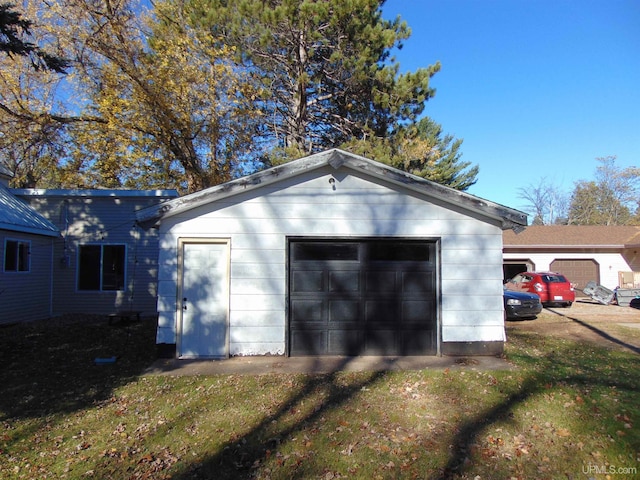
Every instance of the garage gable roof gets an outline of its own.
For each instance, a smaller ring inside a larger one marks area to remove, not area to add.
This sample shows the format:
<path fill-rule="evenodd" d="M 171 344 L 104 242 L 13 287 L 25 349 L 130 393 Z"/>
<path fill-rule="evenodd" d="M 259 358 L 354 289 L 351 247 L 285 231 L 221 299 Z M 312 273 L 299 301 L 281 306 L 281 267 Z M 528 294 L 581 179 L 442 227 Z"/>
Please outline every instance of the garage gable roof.
<path fill-rule="evenodd" d="M 140 210 L 137 214 L 137 221 L 144 225 L 158 224 L 164 219 L 200 206 L 256 188 L 268 185 L 329 165 L 336 170 L 347 168 L 391 183 L 421 194 L 435 197 L 446 203 L 460 207 L 500 221 L 503 229 L 520 228 L 527 225 L 527 216 L 523 212 L 503 206 L 399 170 L 376 161 L 338 149 L 333 149 L 315 154 L 244 177 L 150 207 Z"/>

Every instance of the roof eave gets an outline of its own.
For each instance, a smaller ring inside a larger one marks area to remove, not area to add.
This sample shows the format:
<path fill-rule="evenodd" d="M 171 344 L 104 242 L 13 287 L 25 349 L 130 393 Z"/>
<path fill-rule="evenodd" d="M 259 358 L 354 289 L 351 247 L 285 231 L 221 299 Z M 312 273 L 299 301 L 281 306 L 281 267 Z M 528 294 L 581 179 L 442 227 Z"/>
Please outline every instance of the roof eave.
<path fill-rule="evenodd" d="M 136 212 L 136 220 L 142 225 L 157 226 L 162 219 L 173 216 L 181 211 L 196 208 L 210 202 L 213 195 L 217 201 L 234 195 L 238 193 L 262 186 L 266 186 L 276 182 L 284 175 L 295 175 L 297 172 L 321 167 L 325 165 L 309 165 L 305 163 L 297 163 L 292 166 L 292 162 L 267 169 L 248 176 L 237 179 L 196 192 L 183 197 L 179 197 L 160 204 L 142 209 Z"/>
<path fill-rule="evenodd" d="M 178 198 L 138 211 L 136 217 L 138 223 L 147 226 L 157 226 L 163 218 L 170 217 L 182 211 L 198 207 L 209 203 L 214 195 L 216 201 L 240 192 L 274 183 L 286 176 L 291 176 L 321 168 L 328 165 L 337 170 L 343 166 L 382 179 L 424 195 L 435 197 L 444 202 L 460 206 L 500 222 L 503 230 L 512 229 L 520 229 L 527 225 L 527 215 L 520 211 L 499 205 L 461 191 L 453 189 L 357 155 L 337 149 L 332 149 L 265 170 L 254 174 Z"/>
<path fill-rule="evenodd" d="M 143 190 L 111 189 L 17 189 L 13 188 L 9 190 L 15 195 L 22 197 L 113 197 L 115 198 L 120 197 L 124 198 L 131 197 L 178 197 L 178 190 L 170 189 Z"/>
<path fill-rule="evenodd" d="M 461 205 L 467 209 L 500 221 L 503 230 L 514 229 L 519 229 L 527 226 L 527 215 L 523 212 L 500 205 L 462 191 L 451 188 L 388 166 L 380 163 L 375 163 L 363 157 L 355 157 L 344 162 L 351 168 L 391 182 L 421 194 L 435 197 L 450 204 Z M 339 168 L 340 165 L 333 168 Z"/>
<path fill-rule="evenodd" d="M 40 229 L 36 228 L 5 223 L 0 222 L 0 230 L 5 230 L 14 232 L 19 233 L 39 235 L 43 236 L 47 236 L 56 238 L 60 236 L 60 232 L 57 230 Z"/>
<path fill-rule="evenodd" d="M 574 244 L 570 245 L 566 244 L 560 245 L 556 245 L 514 244 L 504 244 L 503 249 L 520 249 L 543 250 L 557 251 L 562 250 L 598 249 L 605 250 L 620 250 L 624 248 L 631 248 L 626 245 L 615 245 L 609 244 L 605 245 L 601 244 L 579 244 L 581 245 Z"/>

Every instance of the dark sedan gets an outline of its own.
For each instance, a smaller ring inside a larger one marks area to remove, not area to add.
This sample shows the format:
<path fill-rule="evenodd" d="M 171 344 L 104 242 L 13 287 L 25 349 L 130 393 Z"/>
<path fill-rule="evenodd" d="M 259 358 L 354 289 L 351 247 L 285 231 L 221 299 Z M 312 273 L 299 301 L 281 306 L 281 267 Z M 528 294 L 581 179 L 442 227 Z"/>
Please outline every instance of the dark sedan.
<path fill-rule="evenodd" d="M 535 294 L 526 292 L 521 292 L 504 289 L 504 301 L 505 319 L 510 320 L 528 318 L 534 318 L 541 312 L 543 307 L 539 296 Z"/>

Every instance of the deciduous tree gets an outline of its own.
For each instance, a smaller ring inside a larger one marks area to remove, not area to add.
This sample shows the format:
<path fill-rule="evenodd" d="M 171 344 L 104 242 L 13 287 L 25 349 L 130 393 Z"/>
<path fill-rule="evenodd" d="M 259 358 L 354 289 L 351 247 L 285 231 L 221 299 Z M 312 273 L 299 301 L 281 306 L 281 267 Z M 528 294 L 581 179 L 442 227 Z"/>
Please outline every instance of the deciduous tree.
<path fill-rule="evenodd" d="M 460 160 L 460 141 L 444 134 L 438 124 L 422 116 L 426 101 L 435 93 L 428 81 L 439 69 L 439 63 L 403 74 L 390 52 L 410 36 L 410 29 L 399 19 L 389 21 L 382 19 L 379 0 L 238 0 L 164 0 L 153 4 L 153 12 L 147 12 L 132 0 L 58 0 L 52 3 L 27 0 L 34 39 L 52 45 L 72 62 L 63 81 L 51 71 L 27 71 L 28 59 L 2 58 L 14 62 L 0 73 L 0 153 L 16 174 L 16 185 L 53 187 L 175 187 L 185 191 L 199 190 L 262 167 L 334 146 L 371 153 L 371 157 L 438 182 L 462 189 L 474 184 L 478 169 Z"/>
<path fill-rule="evenodd" d="M 638 198 L 638 188 L 640 180 L 640 169 L 635 167 L 621 168 L 615 166 L 616 156 L 596 158 L 600 165 L 596 168 L 595 181 L 581 181 L 577 183 L 572 196 L 569 214 L 569 222 L 573 224 L 594 225 L 624 225 L 632 222 L 631 208 L 637 206 Z"/>
<path fill-rule="evenodd" d="M 74 42 L 75 56 L 92 97 L 92 112 L 102 121 L 87 123 L 76 142 L 83 147 L 79 155 L 92 155 L 103 172 L 103 177 L 128 186 L 174 186 L 190 192 L 232 179 L 245 167 L 242 163 L 251 148 L 257 117 L 248 99 L 255 94 L 250 85 L 243 82 L 229 61 L 229 49 L 208 32 L 196 31 L 190 27 L 180 4 L 173 2 L 157 2 L 152 16 L 142 13 L 129 2 L 119 4 L 103 3 L 99 7 L 87 0 L 74 0 L 74 17 L 61 10 L 58 15 L 79 25 Z"/>
<path fill-rule="evenodd" d="M 527 202 L 525 209 L 530 212 L 533 218 L 532 225 L 551 225 L 566 222 L 566 217 L 568 209 L 568 196 L 556 185 L 551 181 L 546 178 L 541 178 L 537 184 L 530 184 L 526 187 L 518 189 L 520 198 Z"/>
<path fill-rule="evenodd" d="M 38 15 L 40 11 L 33 3 L 27 2 L 19 12 L 16 7 L 3 11 L 3 22 L 19 22 L 14 31 L 5 24 L 1 30 L 9 30 L 9 36 L 3 49 L 9 44 L 8 55 L 0 55 L 0 162 L 14 174 L 13 184 L 18 187 L 53 186 L 57 184 L 59 161 L 64 154 L 68 122 L 62 121 L 64 109 L 56 95 L 64 78 L 59 73 L 63 63 L 47 64 L 46 60 L 54 57 L 43 51 L 60 52 L 56 39 L 43 26 Z M 31 41 L 20 47 L 16 47 L 16 43 L 20 43 L 20 33 L 28 34 Z M 23 19 L 27 17 L 37 19 L 37 24 Z M 4 15 L 10 13 L 8 20 Z"/>
<path fill-rule="evenodd" d="M 58 167 L 60 186 L 100 187 L 174 187 L 186 191 L 198 190 L 227 180 L 254 168 L 249 161 L 260 119 L 250 100 L 256 93 L 248 82 L 244 82 L 229 58 L 229 49 L 208 32 L 196 31 L 190 26 L 179 3 L 157 2 L 152 16 L 132 0 L 110 1 L 76 0 L 59 0 L 39 10 L 38 32 L 57 36 L 60 46 L 71 60 L 73 69 L 65 79 L 63 95 L 56 95 L 53 88 L 37 97 L 22 98 L 28 91 L 7 76 L 1 92 L 2 122 L 21 126 L 10 130 L 32 142 L 35 137 L 33 133 L 40 125 L 57 148 L 50 148 L 53 164 Z M 5 147 L 12 149 L 6 158 L 24 159 L 24 153 L 6 139 Z M 64 100 L 64 108 L 58 109 L 55 100 Z M 33 101 L 46 95 L 50 102 Z M 46 6 L 36 0 L 32 5 Z M 54 139 L 53 132 L 59 133 L 59 138 Z M 37 184 L 45 179 L 35 178 Z"/>

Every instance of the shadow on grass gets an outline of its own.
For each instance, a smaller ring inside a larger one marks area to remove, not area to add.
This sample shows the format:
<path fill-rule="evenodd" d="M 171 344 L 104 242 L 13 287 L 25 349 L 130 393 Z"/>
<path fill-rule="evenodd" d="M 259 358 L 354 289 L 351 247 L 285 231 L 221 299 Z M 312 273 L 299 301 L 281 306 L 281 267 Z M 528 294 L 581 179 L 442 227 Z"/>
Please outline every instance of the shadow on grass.
<path fill-rule="evenodd" d="M 307 375 L 303 386 L 294 394 L 279 406 L 273 414 L 267 416 L 246 434 L 229 442 L 216 453 L 197 465 L 186 468 L 184 472 L 174 475 L 171 479 L 228 479 L 251 478 L 255 468 L 272 455 L 276 455 L 279 445 L 331 412 L 338 410 L 349 402 L 357 394 L 379 381 L 384 375 L 385 371 L 377 371 L 363 374 L 362 380 L 343 385 L 339 380 L 340 373 L 346 370 L 352 359 L 346 356 L 332 373 Z M 294 425 L 288 425 L 284 419 L 291 416 L 289 411 L 300 408 L 321 390 L 324 396 L 321 404 Z M 321 475 L 328 466 L 315 464 L 313 458 L 306 458 L 301 472 L 290 471 L 288 478 L 308 478 L 308 475 Z"/>
<path fill-rule="evenodd" d="M 341 385 L 339 373 L 307 376 L 304 386 L 289 398 L 272 414 L 265 417 L 260 423 L 240 437 L 229 441 L 221 448 L 201 462 L 183 467 L 182 471 L 172 475 L 172 479 L 178 480 L 215 478 L 220 479 L 253 478 L 261 476 L 261 466 L 272 456 L 277 454 L 280 442 L 285 443 L 295 436 L 304 435 L 305 430 L 321 418 L 344 408 L 353 397 L 384 378 L 383 372 L 374 372 L 347 386 Z M 513 419 L 519 406 L 531 398 L 549 391 L 550 386 L 559 384 L 574 386 L 578 388 L 599 386 L 615 388 L 617 392 L 638 392 L 640 384 L 632 375 L 620 372 L 607 375 L 602 369 L 602 358 L 585 358 L 583 354 L 576 356 L 573 344 L 562 348 L 556 348 L 541 356 L 519 353 L 518 361 L 528 374 L 516 388 L 509 389 L 503 400 L 477 412 L 470 420 L 462 421 L 454 427 L 454 433 L 446 463 L 434 469 L 438 473 L 425 474 L 424 478 L 443 480 L 461 478 L 473 471 L 472 452 L 474 445 L 480 444 L 488 428 Z M 293 467 L 285 473 L 286 478 L 322 478 L 326 475 L 332 475 L 330 466 L 320 464 L 312 457 L 304 459 L 304 466 Z M 318 407 L 294 425 L 288 424 L 285 420 L 290 410 L 302 406 L 319 388 L 328 393 Z M 640 367 L 639 362 L 632 362 L 625 367 L 632 371 Z M 415 455 L 429 455 L 416 444 Z M 344 369 L 350 363 L 348 358 L 338 370 Z M 444 435 L 440 442 L 447 442 Z"/>
<path fill-rule="evenodd" d="M 39 419 L 42 423 L 47 416 L 68 414 L 109 401 L 118 387 L 138 377 L 154 359 L 155 349 L 154 341 L 155 323 L 145 321 L 125 327 L 109 327 L 105 321 L 79 323 L 56 321 L 46 325 L 20 325 L 0 329 L 0 350 L 3 356 L 3 368 L 0 374 L 4 395 L 0 396 L 1 419 L 10 423 L 12 419 Z M 517 385 L 504 385 L 504 394 L 499 400 L 451 425 L 451 434 L 435 438 L 447 453 L 446 460 L 422 477 L 441 480 L 461 478 L 473 473 L 474 445 L 481 444 L 488 428 L 512 420 L 518 413 L 518 407 L 532 398 L 549 391 L 550 386 L 561 384 L 579 388 L 604 386 L 624 395 L 637 395 L 640 385 L 636 372 L 640 369 L 640 357 L 627 353 L 621 358 L 608 362 L 607 352 L 599 349 L 594 355 L 584 346 L 546 339 L 538 335 L 510 332 L 517 345 L 509 350 L 510 360 L 517 364 L 523 375 Z M 254 478 L 264 472 L 260 469 L 293 437 L 304 435 L 306 430 L 334 412 L 347 411 L 348 403 L 362 392 L 384 380 L 385 372 L 375 372 L 354 375 L 347 381 L 341 372 L 347 368 L 351 360 L 346 357 L 333 373 L 303 376 L 302 385 L 291 392 L 283 391 L 277 409 L 263 418 L 246 432 L 230 437 L 222 446 L 202 460 L 190 462 L 184 457 L 167 478 L 177 480 Z M 286 472 L 286 478 L 323 478 L 329 467 L 312 455 Z M 94 366 L 94 358 L 118 356 L 115 365 Z M 306 415 L 291 424 L 291 410 L 308 411 Z M 429 454 L 417 443 L 411 447 L 416 457 Z M 310 410 L 304 407 L 317 399 L 320 391 L 323 400 Z M 624 442 L 635 442 L 638 436 L 630 431 Z M 455 409 L 454 405 L 441 405 L 443 409 Z M 136 460 L 128 468 L 142 464 Z M 29 428 L 42 428 L 34 422 Z M 587 420 L 595 424 L 599 421 L 592 418 Z M 20 438 L 30 437 L 27 431 Z"/>
<path fill-rule="evenodd" d="M 0 327 L 0 350 L 2 357 L 2 367 L 0 377 L 3 393 L 0 397 L 0 420 L 5 421 L 34 418 L 40 419 L 53 415 L 72 413 L 107 400 L 112 396 L 113 390 L 139 375 L 153 360 L 155 355 L 154 334 L 156 327 L 155 318 L 144 318 L 137 322 L 126 325 L 109 325 L 105 316 L 72 316 Z M 116 361 L 111 364 L 97 365 L 94 359 L 116 357 Z"/>
<path fill-rule="evenodd" d="M 528 353 L 524 348 L 513 354 L 512 358 L 530 373 L 515 391 L 511 392 L 503 401 L 482 411 L 471 420 L 461 424 L 455 437 L 449 459 L 440 476 L 435 477 L 436 480 L 450 480 L 461 477 L 469 469 L 471 452 L 483 433 L 494 424 L 512 421 L 516 409 L 528 400 L 547 393 L 557 384 L 582 389 L 603 388 L 636 395 L 640 388 L 640 380 L 635 373 L 640 367 L 640 357 L 622 353 L 627 359 L 624 365 L 611 361 L 605 349 L 598 349 L 595 354 L 588 344 L 570 343 L 567 346 L 551 350 L 540 356 Z M 533 335 L 514 331 L 508 333 L 512 339 L 521 335 L 520 342 L 521 346 L 535 344 L 535 342 L 546 343 L 544 338 L 533 339 Z M 601 332 L 605 338 L 610 339 L 606 332 Z M 572 320 L 584 325 L 580 320 L 571 318 Z M 619 342 L 628 349 L 632 346 Z M 629 440 L 632 445 L 634 440 Z"/>
<path fill-rule="evenodd" d="M 604 339 L 617 345 L 628 349 L 635 353 L 640 354 L 640 348 L 639 348 L 620 339 L 615 337 L 608 333 L 584 321 L 566 314 L 562 312 L 551 309 L 547 310 L 552 313 L 565 318 L 585 328 L 598 335 Z"/>
<path fill-rule="evenodd" d="M 0 397 L 0 420 L 8 425 L 18 421 L 29 427 L 14 437 L 15 441 L 33 437 L 52 417 L 69 415 L 110 402 L 116 389 L 138 378 L 155 359 L 155 320 L 146 319 L 127 325 L 109 325 L 104 317 L 75 316 L 0 327 L 0 349 L 3 365 L 0 375 L 3 393 Z M 346 369 L 351 360 L 347 356 L 336 368 L 334 373 L 310 375 L 300 390 L 287 399 L 287 392 L 283 392 L 284 401 L 275 413 L 266 417 L 253 429 L 242 438 L 231 441 L 203 464 L 194 465 L 186 464 L 176 478 L 234 478 L 249 474 L 256 463 L 267 456 L 270 450 L 277 452 L 279 441 L 294 433 L 300 425 L 282 426 L 287 422 L 280 422 L 290 410 L 304 404 L 305 400 L 321 391 L 327 399 L 303 420 L 302 424 L 316 420 L 329 411 L 339 408 L 363 388 L 374 383 L 382 376 L 384 372 L 372 372 L 357 383 L 342 384 L 338 379 L 340 372 Z M 96 364 L 96 358 L 117 357 L 114 364 Z M 268 440 L 263 438 L 268 431 Z"/>

